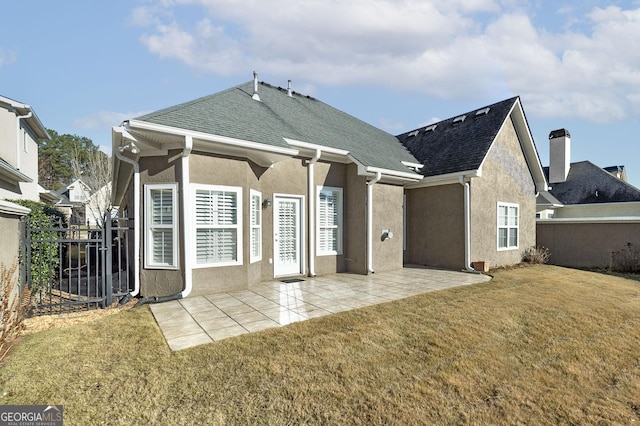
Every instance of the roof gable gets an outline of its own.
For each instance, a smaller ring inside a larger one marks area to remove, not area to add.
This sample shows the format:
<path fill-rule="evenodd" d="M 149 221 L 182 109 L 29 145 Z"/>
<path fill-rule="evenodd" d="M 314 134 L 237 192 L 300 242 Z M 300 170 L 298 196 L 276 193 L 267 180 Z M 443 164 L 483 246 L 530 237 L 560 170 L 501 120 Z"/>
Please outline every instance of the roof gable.
<path fill-rule="evenodd" d="M 604 203 L 612 203 L 640 201 L 640 190 L 628 183 L 618 178 L 607 171 L 588 161 L 579 162 L 571 163 L 568 175 L 565 182 L 552 184 L 550 193 L 562 203 L 566 205 Z M 545 166 L 544 171 L 545 175 L 548 176 L 549 168 Z"/>
<path fill-rule="evenodd" d="M 260 102 L 252 99 L 253 82 L 249 82 L 218 93 L 138 117 L 136 120 L 193 131 L 259 143 L 281 148 L 290 148 L 284 138 L 346 151 L 359 163 L 368 166 L 403 172 L 411 171 L 402 161 L 416 163 L 416 159 L 391 135 L 354 117 L 313 98 L 293 92 L 293 96 L 288 96 L 287 90 L 260 82 L 259 89 Z"/>
<path fill-rule="evenodd" d="M 397 137 L 403 144 L 424 166 L 421 171 L 423 175 L 428 177 L 473 170 L 478 170 L 482 164 L 492 144 L 519 98 L 515 97 L 423 127 L 402 134 Z"/>

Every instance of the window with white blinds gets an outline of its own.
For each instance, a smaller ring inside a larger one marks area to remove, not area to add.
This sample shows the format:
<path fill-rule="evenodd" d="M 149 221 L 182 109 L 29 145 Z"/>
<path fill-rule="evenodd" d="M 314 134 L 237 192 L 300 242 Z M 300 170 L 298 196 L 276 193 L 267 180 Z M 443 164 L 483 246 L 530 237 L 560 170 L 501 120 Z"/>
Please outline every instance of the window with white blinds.
<path fill-rule="evenodd" d="M 261 193 L 254 190 L 250 190 L 250 262 L 252 263 L 261 260 L 262 250 L 262 221 L 261 212 L 262 214 L 261 206 L 262 202 Z"/>
<path fill-rule="evenodd" d="M 331 255 L 342 254 L 343 206 L 343 188 L 323 187 L 319 186 L 317 192 L 317 214 L 316 218 L 317 226 L 317 255 Z"/>
<path fill-rule="evenodd" d="M 497 208 L 498 212 L 497 216 L 498 220 L 497 230 L 498 228 L 497 242 L 498 250 L 518 249 L 519 229 L 519 204 L 498 203 Z"/>
<path fill-rule="evenodd" d="M 225 266 L 242 264 L 242 188 L 221 186 L 194 185 L 195 217 L 195 260 L 197 266 Z"/>
<path fill-rule="evenodd" d="M 178 267 L 177 242 L 177 183 L 171 184 L 151 184 L 145 185 L 145 268 L 159 268 L 174 269 Z"/>

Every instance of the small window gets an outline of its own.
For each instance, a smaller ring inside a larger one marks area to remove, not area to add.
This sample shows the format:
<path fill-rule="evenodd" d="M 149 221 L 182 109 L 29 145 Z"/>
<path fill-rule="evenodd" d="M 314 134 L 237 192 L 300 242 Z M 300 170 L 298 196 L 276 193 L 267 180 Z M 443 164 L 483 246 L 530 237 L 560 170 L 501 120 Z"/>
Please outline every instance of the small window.
<path fill-rule="evenodd" d="M 318 187 L 317 210 L 317 255 L 337 255 L 342 254 L 343 191 L 342 188 L 322 187 Z"/>
<path fill-rule="evenodd" d="M 242 188 L 235 187 L 200 185 L 193 185 L 194 189 L 195 211 L 195 259 L 197 267 L 210 266 L 242 265 Z"/>
<path fill-rule="evenodd" d="M 506 203 L 498 203 L 497 210 L 498 211 L 497 218 L 498 222 L 497 231 L 498 229 L 497 242 L 498 250 L 508 250 L 517 249 L 519 244 L 519 205 Z"/>
<path fill-rule="evenodd" d="M 262 250 L 262 229 L 261 225 L 262 221 L 261 214 L 262 212 L 261 207 L 262 201 L 260 192 L 254 190 L 250 190 L 250 251 L 250 262 L 252 263 L 261 260 Z"/>
<path fill-rule="evenodd" d="M 145 268 L 173 269 L 177 268 L 177 228 L 178 224 L 177 215 L 177 183 L 172 184 L 153 184 L 145 185 Z"/>

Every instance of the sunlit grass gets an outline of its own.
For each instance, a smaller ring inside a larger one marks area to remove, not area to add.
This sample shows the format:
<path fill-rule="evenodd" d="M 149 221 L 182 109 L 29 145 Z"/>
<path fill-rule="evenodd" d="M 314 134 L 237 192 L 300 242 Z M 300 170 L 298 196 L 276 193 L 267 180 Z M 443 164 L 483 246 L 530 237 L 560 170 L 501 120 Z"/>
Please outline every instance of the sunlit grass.
<path fill-rule="evenodd" d="M 0 373 L 0 404 L 64 404 L 65 424 L 403 424 L 466 423 L 489 424 L 626 423 L 640 420 L 640 282 L 617 277 L 549 266 L 497 271 L 492 282 L 442 291 L 246 335 L 177 352 L 170 352 L 147 307 L 132 309 L 83 324 L 45 331 L 22 338 Z"/>

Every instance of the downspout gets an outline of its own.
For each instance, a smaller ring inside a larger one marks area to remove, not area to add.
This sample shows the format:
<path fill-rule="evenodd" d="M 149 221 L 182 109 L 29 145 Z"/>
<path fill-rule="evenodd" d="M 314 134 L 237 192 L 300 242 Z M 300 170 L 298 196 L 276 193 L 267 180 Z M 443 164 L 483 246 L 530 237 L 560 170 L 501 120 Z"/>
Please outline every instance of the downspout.
<path fill-rule="evenodd" d="M 381 172 L 377 172 L 374 179 L 367 182 L 367 251 L 367 273 L 374 273 L 373 264 L 373 193 L 373 186 L 380 181 L 382 176 Z"/>
<path fill-rule="evenodd" d="M 17 146 L 16 157 L 17 169 L 20 170 L 21 166 L 21 161 L 20 132 L 21 127 L 20 124 L 20 119 L 27 119 L 32 117 L 33 113 L 31 110 L 27 114 L 20 116 L 16 109 L 16 117 L 17 121 L 16 136 L 17 136 L 16 140 Z M 25 143 L 23 140 L 23 144 Z"/>
<path fill-rule="evenodd" d="M 315 198 L 314 167 L 314 165 L 321 156 L 321 150 L 317 148 L 314 157 L 309 160 L 307 164 L 308 168 L 308 198 L 309 220 L 309 268 L 308 273 L 309 277 L 315 277 L 315 257 L 316 253 L 315 244 L 316 223 Z"/>
<path fill-rule="evenodd" d="M 464 176 L 460 176 L 459 182 L 464 188 L 464 221 L 465 243 L 465 264 L 464 271 L 471 272 L 477 272 L 471 266 L 471 241 L 470 237 L 471 233 L 470 216 L 470 187 L 469 182 L 465 181 Z"/>
<path fill-rule="evenodd" d="M 114 151 L 115 156 L 120 160 L 133 166 L 134 172 L 134 252 L 134 290 L 130 294 L 133 298 L 140 292 L 140 178 L 139 174 L 140 172 L 139 165 L 137 161 L 123 155 L 119 148 L 115 148 Z"/>
<path fill-rule="evenodd" d="M 184 265 L 185 288 L 181 295 L 183 298 L 188 296 L 192 290 L 192 257 L 190 256 L 191 244 L 191 233 L 188 227 L 191 217 L 190 190 L 189 192 L 190 179 L 189 156 L 193 148 L 193 138 L 190 136 L 185 136 L 185 147 L 182 154 L 182 185 L 183 219 Z"/>

